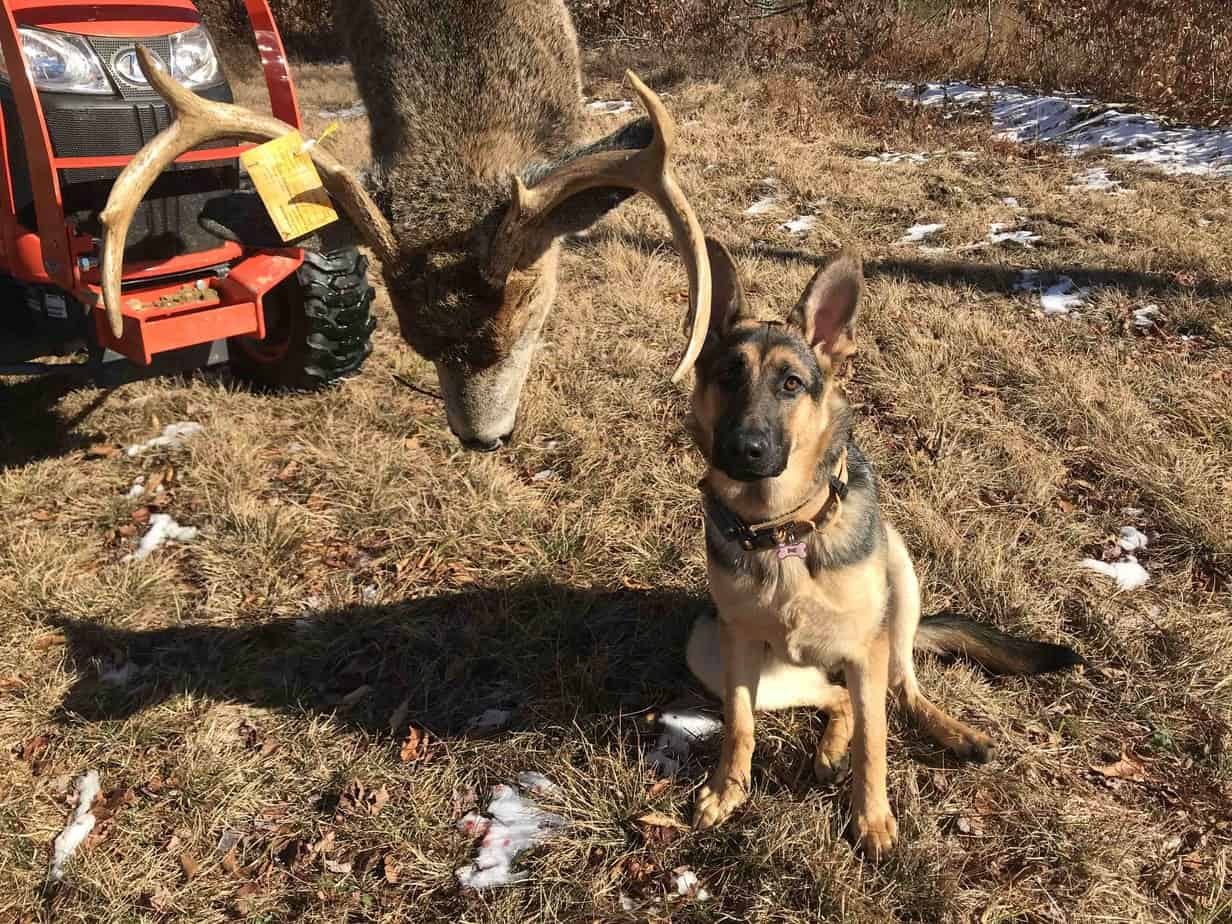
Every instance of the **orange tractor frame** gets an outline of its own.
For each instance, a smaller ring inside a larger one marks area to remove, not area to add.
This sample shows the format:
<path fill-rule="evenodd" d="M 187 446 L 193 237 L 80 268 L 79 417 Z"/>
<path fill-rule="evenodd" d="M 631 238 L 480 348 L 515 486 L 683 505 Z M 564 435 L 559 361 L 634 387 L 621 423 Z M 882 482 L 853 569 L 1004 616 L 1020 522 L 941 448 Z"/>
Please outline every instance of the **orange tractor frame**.
<path fill-rule="evenodd" d="M 67 213 L 64 191 L 69 177 L 93 179 L 96 196 L 89 209 L 102 211 L 110 181 L 167 116 L 153 111 L 159 101 L 144 98 L 121 57 L 137 44 L 205 27 L 192 0 L 1 0 L 0 39 L 11 94 L 0 127 L 0 273 L 36 295 L 31 309 L 59 318 L 66 293 L 88 313 L 88 338 L 96 351 L 110 350 L 141 366 L 149 366 L 157 354 L 227 340 L 233 360 L 239 348 L 248 367 L 277 366 L 304 330 L 286 315 L 302 310 L 302 299 L 273 313 L 266 304 L 271 295 L 305 267 L 305 252 L 295 248 L 256 251 L 218 238 L 192 246 L 144 260 L 125 254 L 121 336 L 114 336 L 105 318 L 100 295 L 100 234 Z M 67 98 L 38 88 L 22 45 L 31 33 L 91 49 L 115 92 L 108 108 L 91 111 L 86 100 L 79 115 L 56 113 L 56 125 L 49 129 L 45 100 Z M 282 41 L 266 0 L 244 0 L 253 30 L 274 117 L 299 128 L 300 112 Z M 352 315 L 362 308 L 362 321 L 350 331 L 362 344 L 351 343 L 349 367 L 316 375 L 311 385 L 330 379 L 334 371 L 353 372 L 370 352 L 366 261 L 354 253 L 332 269 L 345 283 L 331 286 L 330 265 L 306 283 L 327 301 L 340 298 Z M 61 153 L 64 149 L 84 146 L 71 131 L 96 119 L 100 131 L 111 116 L 150 123 L 118 153 Z M 252 145 L 198 149 L 178 158 L 175 169 L 229 164 L 238 177 L 237 158 Z M 39 371 L 37 364 L 25 363 L 1 371 Z M 283 315 L 278 333 L 267 328 L 272 314 Z M 25 202 L 19 201 L 15 176 L 21 176 Z M 231 94 L 219 67 L 219 80 L 228 100 Z"/>

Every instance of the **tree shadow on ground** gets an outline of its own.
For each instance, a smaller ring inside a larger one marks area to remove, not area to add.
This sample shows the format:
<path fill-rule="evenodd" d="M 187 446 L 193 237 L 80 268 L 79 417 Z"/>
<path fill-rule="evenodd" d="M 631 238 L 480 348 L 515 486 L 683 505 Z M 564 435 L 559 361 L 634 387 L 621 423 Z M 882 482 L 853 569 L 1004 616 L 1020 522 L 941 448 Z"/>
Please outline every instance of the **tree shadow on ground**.
<path fill-rule="evenodd" d="M 390 716 L 405 697 L 409 702 L 409 717 L 439 735 L 463 735 L 476 715 L 489 708 L 511 708 L 514 728 L 574 723 L 588 715 L 629 712 L 674 698 L 691 685 L 683 655 L 689 625 L 711 606 L 705 597 L 675 591 L 577 588 L 535 579 L 509 588 L 470 589 L 378 606 L 363 606 L 269 619 L 243 626 L 181 624 L 169 627 L 133 630 L 68 619 L 51 620 L 65 633 L 71 667 L 81 676 L 60 706 L 66 723 L 123 719 L 182 694 L 302 713 L 331 714 L 346 725 L 372 732 L 387 731 Z M 108 670 L 121 667 L 108 683 Z"/>
<path fill-rule="evenodd" d="M 1010 292 L 1022 269 L 1007 263 L 985 263 L 962 260 L 930 260 L 906 258 L 866 259 L 864 266 L 866 277 L 898 279 L 929 284 L 1002 293 Z M 1172 273 L 1150 273 L 1111 267 L 1096 267 L 1079 264 L 1058 263 L 1038 270 L 1045 279 L 1069 275 L 1078 285 L 1119 289 L 1128 293 L 1161 297 L 1186 293 L 1206 299 L 1232 299 L 1232 282 L 1210 279 L 1196 279 L 1193 285 L 1181 285 Z M 729 249 L 737 259 L 763 259 L 785 264 L 819 267 L 831 254 L 753 243 L 732 244 Z M 615 241 L 640 250 L 651 251 L 671 248 L 671 241 L 643 234 L 626 232 L 610 226 L 600 226 L 587 236 L 571 241 L 571 246 L 585 248 L 604 240 Z"/>
<path fill-rule="evenodd" d="M 59 457 L 83 448 L 101 439 L 101 435 L 87 429 L 78 429 L 107 399 L 109 392 L 101 391 L 78 413 L 70 417 L 62 416 L 56 407 L 59 402 L 82 384 L 80 376 L 65 375 L 43 377 L 10 383 L 0 382 L 0 470 L 26 465 L 40 460 Z"/>

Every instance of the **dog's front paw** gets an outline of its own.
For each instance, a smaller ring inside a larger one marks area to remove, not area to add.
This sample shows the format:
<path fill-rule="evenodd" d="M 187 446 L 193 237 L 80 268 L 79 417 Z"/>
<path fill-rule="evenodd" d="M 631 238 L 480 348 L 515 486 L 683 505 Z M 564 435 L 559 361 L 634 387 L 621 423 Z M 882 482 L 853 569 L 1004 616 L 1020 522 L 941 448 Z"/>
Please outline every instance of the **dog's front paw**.
<path fill-rule="evenodd" d="M 817 782 L 823 785 L 831 785 L 836 783 L 847 774 L 850 768 L 850 753 L 846 751 L 836 754 L 827 753 L 822 742 L 816 749 L 814 760 L 814 771 Z"/>
<path fill-rule="evenodd" d="M 699 792 L 693 816 L 693 824 L 695 828 L 706 829 L 719 825 L 747 800 L 747 786 L 738 780 L 730 777 L 721 778 L 716 774 Z"/>
<path fill-rule="evenodd" d="M 897 825 L 894 815 L 887 804 L 879 807 L 862 810 L 856 813 L 854 833 L 857 847 L 862 850 L 873 862 L 881 862 L 893 848 L 897 840 Z"/>

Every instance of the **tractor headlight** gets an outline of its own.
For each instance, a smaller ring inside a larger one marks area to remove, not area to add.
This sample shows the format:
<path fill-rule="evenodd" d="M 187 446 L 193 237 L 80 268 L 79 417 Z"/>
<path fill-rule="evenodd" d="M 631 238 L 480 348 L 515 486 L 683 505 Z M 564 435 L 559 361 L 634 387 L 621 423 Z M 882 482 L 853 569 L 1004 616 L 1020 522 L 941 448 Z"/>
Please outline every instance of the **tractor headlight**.
<path fill-rule="evenodd" d="M 21 27 L 18 31 L 32 80 L 38 89 L 55 92 L 91 94 L 111 94 L 113 90 L 105 74 L 101 63 L 85 39 L 78 35 Z M 7 64 L 0 56 L 0 74 L 7 83 L 9 73 Z"/>
<path fill-rule="evenodd" d="M 189 30 L 171 35 L 171 73 L 176 80 L 190 87 L 204 87 L 218 82 L 221 73 L 219 60 L 207 30 L 204 26 L 197 26 Z"/>

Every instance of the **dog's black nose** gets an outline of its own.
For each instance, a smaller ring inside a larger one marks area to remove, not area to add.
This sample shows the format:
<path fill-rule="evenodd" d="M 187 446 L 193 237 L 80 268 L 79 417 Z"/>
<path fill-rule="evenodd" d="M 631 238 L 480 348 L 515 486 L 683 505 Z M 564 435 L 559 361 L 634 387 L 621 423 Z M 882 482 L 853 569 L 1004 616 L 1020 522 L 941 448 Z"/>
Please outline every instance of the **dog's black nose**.
<path fill-rule="evenodd" d="M 761 433 L 742 434 L 737 441 L 737 453 L 743 461 L 749 464 L 755 464 L 761 462 L 768 452 L 769 441 L 766 435 Z"/>

